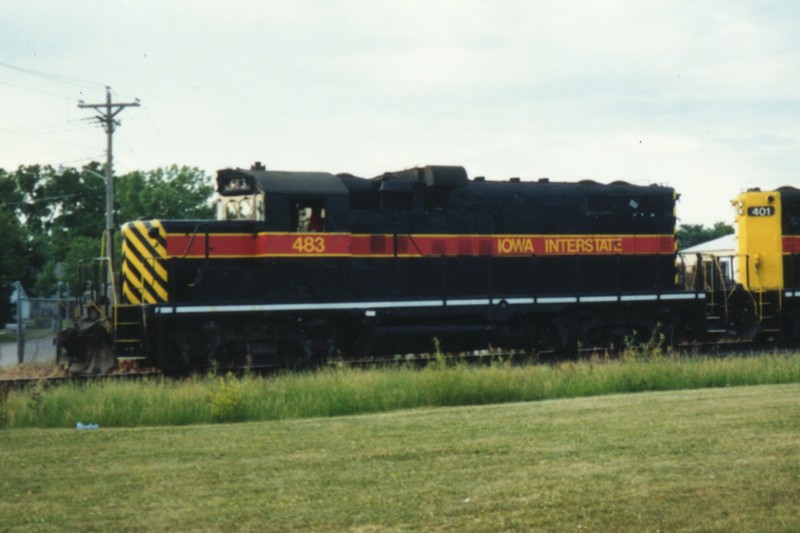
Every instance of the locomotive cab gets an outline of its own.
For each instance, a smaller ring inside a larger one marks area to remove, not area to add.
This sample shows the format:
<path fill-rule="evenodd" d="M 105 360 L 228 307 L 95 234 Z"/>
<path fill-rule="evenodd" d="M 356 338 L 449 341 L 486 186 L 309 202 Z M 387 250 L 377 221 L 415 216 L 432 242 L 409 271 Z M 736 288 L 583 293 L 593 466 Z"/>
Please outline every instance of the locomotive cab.
<path fill-rule="evenodd" d="M 217 219 L 221 221 L 230 220 L 248 220 L 263 221 L 265 216 L 264 192 L 258 185 L 253 176 L 242 174 L 227 174 L 218 178 L 217 192 L 218 196 L 216 200 L 217 206 Z"/>
<path fill-rule="evenodd" d="M 783 248 L 781 223 L 782 217 L 781 194 L 775 191 L 765 192 L 758 190 L 751 190 L 740 195 L 732 202 L 736 211 L 737 241 L 737 256 L 735 272 L 735 279 L 748 291 L 759 294 L 772 291 L 780 291 L 783 287 Z"/>

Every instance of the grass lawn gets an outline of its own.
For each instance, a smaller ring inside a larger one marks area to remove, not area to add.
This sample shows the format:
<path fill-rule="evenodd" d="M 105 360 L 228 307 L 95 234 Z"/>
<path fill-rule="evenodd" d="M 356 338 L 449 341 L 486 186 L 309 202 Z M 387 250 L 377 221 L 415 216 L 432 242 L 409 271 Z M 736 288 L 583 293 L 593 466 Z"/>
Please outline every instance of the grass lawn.
<path fill-rule="evenodd" d="M 487 406 L 431 408 L 370 415 L 237 424 L 100 430 L 0 429 L 0 530 L 90 530 L 411 531 L 566 531 L 800 531 L 800 384 L 634 394 Z"/>

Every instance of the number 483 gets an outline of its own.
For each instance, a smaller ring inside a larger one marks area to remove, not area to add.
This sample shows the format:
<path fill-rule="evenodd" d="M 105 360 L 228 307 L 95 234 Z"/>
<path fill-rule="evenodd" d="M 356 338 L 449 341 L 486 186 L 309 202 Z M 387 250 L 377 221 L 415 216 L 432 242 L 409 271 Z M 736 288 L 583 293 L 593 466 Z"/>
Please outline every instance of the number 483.
<path fill-rule="evenodd" d="M 292 249 L 299 253 L 309 254 L 312 253 L 323 253 L 325 250 L 325 242 L 323 237 L 317 237 L 306 236 L 302 237 L 297 237 L 292 245 Z"/>

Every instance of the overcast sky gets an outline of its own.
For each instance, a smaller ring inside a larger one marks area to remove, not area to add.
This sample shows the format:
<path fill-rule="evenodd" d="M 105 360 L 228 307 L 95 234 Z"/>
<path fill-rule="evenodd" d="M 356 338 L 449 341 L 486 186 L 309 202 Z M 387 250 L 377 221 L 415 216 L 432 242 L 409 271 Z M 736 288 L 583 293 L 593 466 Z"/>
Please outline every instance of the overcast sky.
<path fill-rule="evenodd" d="M 78 101 L 104 103 L 106 85 L 112 86 L 114 102 L 141 101 L 141 107 L 122 110 L 114 150 L 116 174 L 173 164 L 197 166 L 211 173 L 223 167 L 246 167 L 258 159 L 271 169 L 348 172 L 368 178 L 386 171 L 428 164 L 464 165 L 471 177 L 614 181 L 667 184 L 682 194 L 678 215 L 683 223 L 732 222 L 729 200 L 747 187 L 800 186 L 800 3 L 795 1 L 675 0 L 666 1 L 542 0 L 521 1 L 481 0 L 200 1 L 3 0 L 0 32 L 0 167 L 10 171 L 25 163 L 76 166 L 105 158 L 105 137 L 91 110 L 77 108 Z"/>

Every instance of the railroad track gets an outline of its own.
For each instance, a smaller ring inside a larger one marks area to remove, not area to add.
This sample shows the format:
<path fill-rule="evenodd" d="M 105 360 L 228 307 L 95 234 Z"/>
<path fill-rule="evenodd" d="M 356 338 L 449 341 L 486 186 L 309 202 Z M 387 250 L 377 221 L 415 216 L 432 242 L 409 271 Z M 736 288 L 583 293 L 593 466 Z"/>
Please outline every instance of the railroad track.
<path fill-rule="evenodd" d="M 462 362 L 473 365 L 487 365 L 501 361 L 515 365 L 536 364 L 551 364 L 563 361 L 587 359 L 594 356 L 607 357 L 612 360 L 615 356 L 606 349 L 598 347 L 583 347 L 573 357 L 563 357 L 549 351 L 532 352 L 528 351 L 484 351 L 454 354 L 437 355 L 433 354 L 411 354 L 400 356 L 366 358 L 350 360 L 336 360 L 292 366 L 290 370 L 302 371 L 335 367 L 357 368 L 408 367 L 422 368 L 439 362 L 446 365 Z M 11 392 L 38 386 L 50 387 L 68 383 L 73 384 L 136 380 L 165 376 L 158 370 L 133 370 L 128 367 L 125 371 L 103 375 L 83 375 L 79 374 L 67 375 L 0 378 L 0 402 Z M 705 356 L 722 357 L 752 356 L 790 347 L 774 342 L 717 342 L 713 343 L 682 345 L 674 349 L 678 355 L 693 354 Z M 219 369 L 220 374 L 231 372 L 235 375 L 253 374 L 267 376 L 287 370 L 285 366 L 263 366 Z"/>
<path fill-rule="evenodd" d="M 40 386 L 47 387 L 68 384 L 97 383 L 130 380 L 139 380 L 163 375 L 157 371 L 143 371 L 141 372 L 131 372 L 102 375 L 65 375 L 0 378 L 0 402 L 12 391 L 23 390 L 34 387 Z"/>
<path fill-rule="evenodd" d="M 529 362 L 538 362 L 538 354 L 515 352 L 505 352 L 501 353 L 473 353 L 438 356 L 429 354 L 418 354 L 389 357 L 378 357 L 348 360 L 336 360 L 289 366 L 270 366 L 219 368 L 216 372 L 220 374 L 232 373 L 237 376 L 246 374 L 267 376 L 288 370 L 307 371 L 328 367 L 367 368 L 375 368 L 395 366 L 425 367 L 439 361 L 443 361 L 447 364 L 462 362 L 470 364 L 487 364 L 501 360 L 511 361 L 516 363 Z M 7 378 L 0 377 L 0 397 L 5 397 L 10 391 L 21 390 L 38 386 L 58 386 L 64 384 L 96 383 L 116 381 L 138 380 L 156 377 L 169 377 L 157 370 L 142 371 L 127 369 L 125 371 L 103 375 L 69 374 L 61 374 L 53 376 L 18 376 Z"/>

